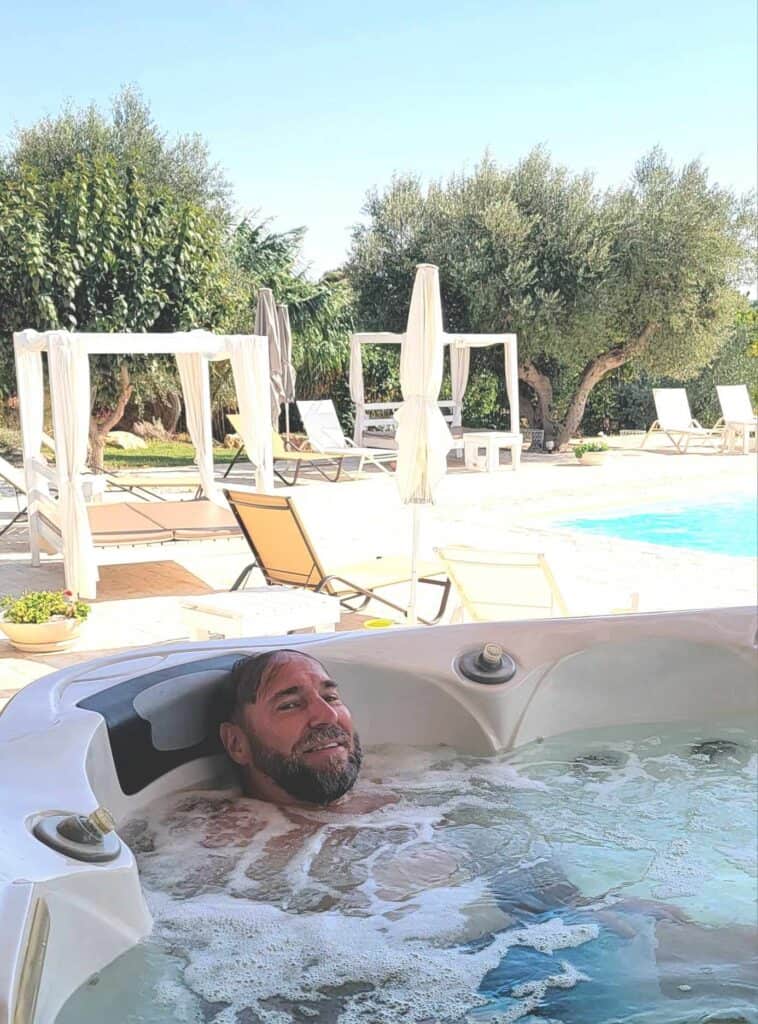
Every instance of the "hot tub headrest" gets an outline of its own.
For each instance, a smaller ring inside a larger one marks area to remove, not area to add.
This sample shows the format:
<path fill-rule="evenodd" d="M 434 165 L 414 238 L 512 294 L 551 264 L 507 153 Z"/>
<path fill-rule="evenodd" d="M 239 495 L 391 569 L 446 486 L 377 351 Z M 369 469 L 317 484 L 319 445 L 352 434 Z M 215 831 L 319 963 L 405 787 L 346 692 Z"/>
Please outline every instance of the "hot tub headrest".
<path fill-rule="evenodd" d="M 99 713 L 105 719 L 119 783 L 125 795 L 133 795 L 169 771 L 195 759 L 223 753 L 217 731 L 218 715 L 216 709 L 223 686 L 229 681 L 231 669 L 241 654 L 227 654 L 185 664 L 172 666 L 132 678 L 107 688 L 78 702 L 78 707 Z"/>

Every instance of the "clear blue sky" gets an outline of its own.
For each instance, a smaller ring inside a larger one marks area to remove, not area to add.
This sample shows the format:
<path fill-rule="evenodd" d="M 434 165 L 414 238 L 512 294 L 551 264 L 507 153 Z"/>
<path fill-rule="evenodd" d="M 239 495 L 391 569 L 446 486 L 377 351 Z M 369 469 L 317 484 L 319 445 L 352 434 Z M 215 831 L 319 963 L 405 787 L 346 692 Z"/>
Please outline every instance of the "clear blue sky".
<path fill-rule="evenodd" d="M 699 156 L 719 182 L 741 191 L 754 187 L 756 139 L 755 0 L 562 0 L 437 0 L 430 2 L 316 0 L 151 0 L 92 0 L 4 0 L 0 4 L 0 140 L 7 141 L 11 129 L 57 111 L 65 100 L 106 103 L 125 83 L 139 84 L 161 126 L 170 133 L 201 132 L 232 182 L 240 209 L 258 208 L 281 228 L 308 226 L 305 254 L 315 273 L 341 262 L 368 187 L 386 185 L 394 172 L 414 171 L 428 180 L 475 164 L 487 147 L 499 162 L 514 162 L 536 144 L 545 143 L 555 158 L 576 170 L 593 169 L 602 185 L 623 182 L 642 153 L 659 143 L 678 164 Z"/>

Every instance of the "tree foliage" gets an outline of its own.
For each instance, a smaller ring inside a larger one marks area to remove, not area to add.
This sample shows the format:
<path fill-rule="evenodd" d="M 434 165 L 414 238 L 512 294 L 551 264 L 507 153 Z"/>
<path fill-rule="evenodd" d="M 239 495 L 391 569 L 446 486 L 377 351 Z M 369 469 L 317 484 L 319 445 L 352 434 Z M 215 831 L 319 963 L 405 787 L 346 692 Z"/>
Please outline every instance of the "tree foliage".
<path fill-rule="evenodd" d="M 519 338 L 521 379 L 534 389 L 543 425 L 556 430 L 561 445 L 580 424 L 588 394 L 608 373 L 630 362 L 654 372 L 689 377 L 713 358 L 728 337 L 738 299 L 736 289 L 748 271 L 751 223 L 749 202 L 709 182 L 707 171 L 695 162 L 676 172 L 657 149 L 641 161 L 625 188 L 599 192 L 589 174 L 573 174 L 556 164 L 539 148 L 513 168 L 503 168 L 487 157 L 473 171 L 424 188 L 415 177 L 399 177 L 382 193 L 371 191 L 364 208 L 365 222 L 354 230 L 348 273 L 356 296 L 356 320 L 362 329 L 402 330 L 416 263 L 438 264 L 448 329 L 475 332 L 515 331 Z"/>

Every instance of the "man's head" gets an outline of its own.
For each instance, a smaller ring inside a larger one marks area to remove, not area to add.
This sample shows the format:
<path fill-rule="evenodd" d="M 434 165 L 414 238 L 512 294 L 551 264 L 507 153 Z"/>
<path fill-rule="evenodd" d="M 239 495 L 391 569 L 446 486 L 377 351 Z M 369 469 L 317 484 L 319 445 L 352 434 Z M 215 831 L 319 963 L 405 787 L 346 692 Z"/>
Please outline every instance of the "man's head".
<path fill-rule="evenodd" d="M 321 805 L 333 802 L 350 790 L 356 781 L 362 759 L 360 740 L 353 728 L 350 712 L 341 700 L 337 686 L 321 664 L 310 656 L 293 650 L 280 650 L 242 658 L 233 667 L 226 705 L 221 712 L 219 734 L 228 755 L 239 767 L 245 792 L 251 796 L 277 803 L 307 802 Z"/>

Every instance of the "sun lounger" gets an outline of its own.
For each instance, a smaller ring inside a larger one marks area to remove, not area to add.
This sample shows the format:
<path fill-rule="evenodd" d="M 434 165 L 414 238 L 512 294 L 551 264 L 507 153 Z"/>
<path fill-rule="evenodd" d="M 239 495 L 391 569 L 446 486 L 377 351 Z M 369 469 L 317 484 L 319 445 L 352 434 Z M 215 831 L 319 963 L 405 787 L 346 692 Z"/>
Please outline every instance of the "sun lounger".
<path fill-rule="evenodd" d="M 460 612 L 457 617 L 470 621 L 495 621 L 558 617 L 564 617 L 572 614 L 544 555 L 539 553 L 512 552 L 480 549 L 459 545 L 454 545 L 435 549 L 460 600 Z M 613 612 L 632 612 L 638 610 L 639 597 L 635 593 L 621 598 L 619 607 L 608 609 Z M 598 614 L 599 608 L 580 610 L 574 608 L 573 614 Z"/>
<path fill-rule="evenodd" d="M 686 392 L 684 388 L 659 388 L 653 390 L 657 419 L 651 426 L 645 435 L 641 444 L 642 449 L 653 432 L 664 432 L 680 454 L 686 454 L 689 443 L 693 440 L 706 444 L 720 443 L 724 431 L 716 429 L 706 429 L 692 416 Z"/>
<path fill-rule="evenodd" d="M 298 401 L 297 406 L 312 449 L 316 452 L 333 457 L 341 456 L 359 458 L 359 471 L 365 461 L 370 462 L 386 473 L 385 463 L 397 461 L 397 453 L 393 451 L 360 447 L 356 446 L 352 440 L 346 437 L 339 422 L 334 404 L 330 399 L 318 401 Z"/>
<path fill-rule="evenodd" d="M 716 388 L 722 413 L 722 417 L 714 428 L 723 427 L 724 433 L 724 449 L 729 450 L 741 438 L 743 454 L 749 452 L 751 433 L 753 437 L 758 436 L 758 419 L 753 409 L 747 386 L 743 385 L 721 385 Z"/>
<path fill-rule="evenodd" d="M 335 568 L 323 566 L 290 498 L 235 490 L 225 490 L 225 495 L 256 561 L 244 568 L 233 585 L 232 590 L 241 588 L 254 568 L 259 568 L 268 584 L 288 585 L 338 597 L 342 605 L 352 611 L 359 611 L 375 600 L 404 615 L 407 609 L 376 593 L 378 589 L 411 581 L 410 562 L 406 558 L 381 556 L 359 563 Z M 426 624 L 440 618 L 446 607 L 450 584 L 441 565 L 434 561 L 421 563 L 418 569 L 420 582 L 441 588 L 440 605 L 433 620 L 420 620 Z"/>
<path fill-rule="evenodd" d="M 275 475 L 287 486 L 293 486 L 297 481 L 301 468 L 311 467 L 329 482 L 338 482 L 342 471 L 345 455 L 327 456 L 321 453 L 286 448 L 284 441 L 278 431 L 272 429 L 272 439 L 273 469 Z M 228 414 L 227 419 L 237 435 L 241 435 L 241 424 L 239 415 Z M 244 443 L 239 449 L 223 475 L 226 478 L 244 450 Z M 286 478 L 282 463 L 295 470 L 290 480 Z M 330 466 L 334 476 L 330 475 L 327 470 Z"/>
<path fill-rule="evenodd" d="M 201 491 L 201 480 L 197 472 L 185 473 L 178 471 L 174 473 L 163 473 L 159 472 L 149 473 L 108 473 L 104 474 L 106 481 L 111 488 L 131 493 L 144 500 L 156 500 L 163 501 L 167 500 L 159 491 L 166 489 L 182 489 L 193 490 L 195 499 L 199 498 Z"/>
<path fill-rule="evenodd" d="M 0 531 L 1 537 L 18 522 L 25 519 L 27 511 L 27 505 L 25 500 L 22 508 L 20 497 L 26 498 L 27 493 L 24 475 L 22 471 L 0 456 L 0 478 L 13 488 L 17 505 L 17 512 L 3 527 Z"/>

